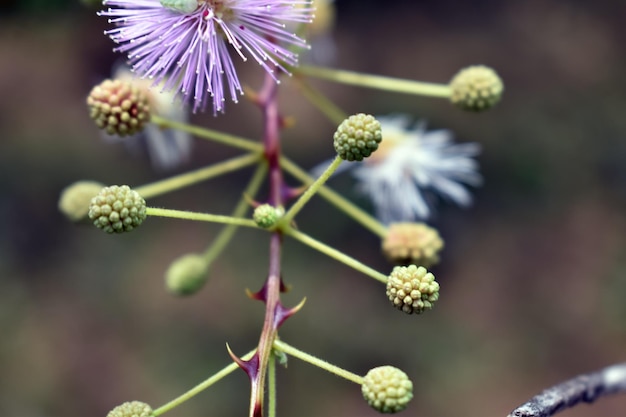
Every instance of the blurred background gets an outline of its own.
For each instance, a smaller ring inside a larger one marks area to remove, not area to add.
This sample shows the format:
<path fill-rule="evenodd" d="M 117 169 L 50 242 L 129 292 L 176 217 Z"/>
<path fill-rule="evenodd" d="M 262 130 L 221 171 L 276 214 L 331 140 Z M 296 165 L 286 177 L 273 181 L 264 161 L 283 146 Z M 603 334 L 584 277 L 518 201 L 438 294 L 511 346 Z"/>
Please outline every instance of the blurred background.
<path fill-rule="evenodd" d="M 440 265 L 432 269 L 443 289 L 436 309 L 421 316 L 407 316 L 389 307 L 382 285 L 289 239 L 284 245 L 284 280 L 293 287 L 283 302 L 292 306 L 306 296 L 306 306 L 280 329 L 286 342 L 362 375 L 375 366 L 389 364 L 405 369 L 415 384 L 415 398 L 404 416 L 503 416 L 545 388 L 581 373 L 626 360 L 626 55 L 626 11 L 623 2 L 611 0 L 425 1 L 391 1 L 341 0 L 337 2 L 337 25 L 329 40 L 337 52 L 331 67 L 433 82 L 446 82 L 462 67 L 481 63 L 496 68 L 507 88 L 502 102 L 493 110 L 480 115 L 461 112 L 445 101 L 314 82 L 348 113 L 407 113 L 435 128 L 452 129 L 459 142 L 479 142 L 483 150 L 479 158 L 485 185 L 475 190 L 475 204 L 467 210 L 442 203 L 432 223 L 447 241 Z M 141 400 L 157 408 L 229 363 L 225 342 L 241 355 L 254 347 L 263 323 L 263 304 L 247 299 L 243 289 L 260 289 L 267 271 L 268 235 L 254 230 L 241 230 L 223 256 L 212 266 L 210 282 L 199 294 L 182 300 L 166 293 L 162 274 L 172 260 L 185 253 L 203 251 L 221 228 L 214 225 L 152 218 L 137 233 L 111 237 L 86 224 L 71 224 L 56 209 L 62 188 L 82 178 L 110 184 L 139 185 L 239 154 L 225 147 L 197 140 L 191 162 L 172 172 L 155 171 L 143 152 L 130 153 L 123 145 L 105 143 L 89 118 L 84 99 L 93 86 L 108 76 L 118 57 L 105 35 L 106 19 L 95 16 L 95 9 L 71 0 L 7 1 L 0 6 L 0 330 L 0 416 L 103 416 L 122 401 Z M 278 409 L 279 416 L 375 416 L 361 398 L 360 387 L 292 358 L 287 369 L 279 368 Z M 299 228 L 384 272 L 391 269 L 379 251 L 380 241 L 322 200 L 316 198 L 298 217 Z M 330 139 L 335 128 L 286 82 L 281 92 L 284 106 L 298 123 L 284 134 L 284 151 L 307 169 L 333 155 Z M 243 171 L 149 201 L 150 205 L 229 214 L 251 172 Z M 237 372 L 167 415 L 179 416 L 243 416 L 247 413 L 249 388 L 244 372 Z M 198 114 L 193 122 L 258 140 L 261 120 L 255 107 L 244 101 L 237 105 L 228 102 L 226 115 Z M 626 397 L 614 396 L 561 413 L 565 416 L 622 416 L 626 409 Z M 355 192 L 351 177 L 333 178 L 331 185 L 369 210 L 368 202 Z M 258 88 L 262 73 L 253 65 L 241 66 L 241 80 Z"/>

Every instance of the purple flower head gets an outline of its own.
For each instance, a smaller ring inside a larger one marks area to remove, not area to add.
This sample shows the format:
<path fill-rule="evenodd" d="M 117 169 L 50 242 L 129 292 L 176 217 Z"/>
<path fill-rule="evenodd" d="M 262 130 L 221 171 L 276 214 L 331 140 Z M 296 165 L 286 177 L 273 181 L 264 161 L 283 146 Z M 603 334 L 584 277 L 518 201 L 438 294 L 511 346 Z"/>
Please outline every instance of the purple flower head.
<path fill-rule="evenodd" d="M 127 53 L 129 62 L 134 72 L 154 80 L 154 85 L 163 82 L 164 90 L 175 91 L 186 102 L 193 102 L 194 112 L 205 108 L 210 97 L 213 103 L 214 113 L 223 112 L 226 92 L 236 103 L 238 94 L 243 93 L 229 50 L 229 45 L 245 62 L 250 55 L 278 82 L 275 70 L 279 70 L 288 73 L 282 64 L 297 65 L 297 54 L 289 50 L 291 46 L 306 47 L 306 42 L 285 29 L 285 24 L 292 22 L 310 22 L 313 17 L 310 0 L 285 1 L 281 0 L 106 0 L 102 3 L 110 8 L 99 13 L 118 26 L 105 32 L 118 46 L 115 51 Z"/>

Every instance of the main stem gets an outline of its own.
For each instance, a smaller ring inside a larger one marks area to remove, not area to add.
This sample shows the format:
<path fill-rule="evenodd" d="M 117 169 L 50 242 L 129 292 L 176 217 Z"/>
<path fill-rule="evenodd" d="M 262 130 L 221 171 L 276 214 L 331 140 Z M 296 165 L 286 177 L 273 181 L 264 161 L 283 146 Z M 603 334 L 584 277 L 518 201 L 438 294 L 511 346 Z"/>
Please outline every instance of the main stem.
<path fill-rule="evenodd" d="M 266 306 L 264 324 L 257 348 L 257 371 L 256 376 L 252 381 L 250 412 L 250 417 L 262 417 L 264 400 L 266 375 L 273 344 L 277 336 L 278 326 L 280 325 L 279 314 L 283 308 L 280 302 L 281 276 L 280 264 L 282 240 L 282 235 L 279 230 L 272 234 L 270 241 L 269 272 L 264 288 L 264 299 Z M 269 203 L 275 206 L 283 206 L 283 199 L 284 181 L 280 163 L 280 138 L 279 134 L 280 122 L 277 98 L 277 85 L 271 76 L 267 75 L 262 89 L 258 97 L 258 103 L 263 112 L 265 124 L 264 129 L 264 153 L 268 163 L 269 184 L 270 188 Z"/>

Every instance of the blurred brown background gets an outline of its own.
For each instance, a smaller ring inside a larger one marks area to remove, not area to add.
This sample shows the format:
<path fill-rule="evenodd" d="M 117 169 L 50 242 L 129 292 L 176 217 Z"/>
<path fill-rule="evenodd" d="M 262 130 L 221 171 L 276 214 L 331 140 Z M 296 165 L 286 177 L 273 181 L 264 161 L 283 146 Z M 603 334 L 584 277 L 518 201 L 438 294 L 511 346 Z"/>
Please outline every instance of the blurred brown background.
<path fill-rule="evenodd" d="M 384 363 L 403 368 L 415 382 L 415 400 L 403 416 L 502 416 L 546 387 L 578 374 L 626 360 L 626 244 L 624 207 L 626 202 L 626 10 L 622 1 L 459 1 L 339 1 L 337 30 L 332 36 L 339 52 L 334 66 L 358 71 L 446 83 L 458 69 L 474 63 L 495 67 L 507 85 L 503 103 L 482 115 L 462 113 L 443 101 L 315 82 L 347 112 L 407 113 L 428 121 L 430 128 L 451 128 L 460 141 L 477 141 L 484 147 L 479 159 L 486 184 L 475 192 L 476 204 L 467 211 L 442 204 L 433 223 L 447 240 L 442 263 L 433 270 L 443 289 L 436 309 L 416 318 L 391 309 L 379 284 L 295 242 L 287 240 L 284 250 L 284 279 L 294 287 L 284 300 L 290 306 L 307 296 L 305 308 L 280 329 L 283 340 L 359 374 Z M 92 86 L 108 75 L 117 57 L 103 31 L 108 25 L 90 9 L 67 1 L 15 1 L 0 5 L 0 292 L 0 416 L 104 416 L 114 406 L 129 400 L 142 400 L 157 408 L 227 364 L 226 341 L 240 355 L 254 347 L 262 325 L 263 304 L 246 299 L 244 288 L 259 289 L 267 271 L 268 238 L 264 233 L 242 229 L 223 257 L 212 267 L 210 284 L 195 297 L 177 300 L 164 291 L 162 276 L 170 261 L 186 252 L 203 250 L 220 229 L 213 225 L 151 218 L 137 233 L 110 237 L 88 226 L 70 224 L 56 210 L 59 191 L 78 179 L 94 179 L 105 183 L 139 185 L 169 175 L 153 171 L 145 157 L 103 142 L 88 116 L 84 100 Z M 287 369 L 279 369 L 279 416 L 375 416 L 362 400 L 359 387 L 292 358 Z M 380 241 L 318 198 L 298 218 L 299 227 L 383 272 L 391 269 L 378 251 Z M 334 127 L 285 82 L 282 97 L 299 124 L 285 133 L 285 152 L 308 168 L 333 154 L 329 143 Z M 149 202 L 163 207 L 229 213 L 249 172 L 226 176 Z M 249 391 L 246 375 L 237 372 L 167 416 L 241 416 L 246 414 Z M 260 119 L 256 108 L 245 102 L 227 105 L 226 116 L 196 115 L 196 123 L 258 139 Z M 626 413 L 626 398 L 618 396 L 561 413 L 565 416 L 620 416 Z M 238 154 L 219 145 L 197 141 L 193 160 L 179 172 Z M 365 206 L 347 177 L 334 179 L 332 185 Z M 240 77 L 254 88 L 259 85 L 260 69 L 247 64 Z"/>

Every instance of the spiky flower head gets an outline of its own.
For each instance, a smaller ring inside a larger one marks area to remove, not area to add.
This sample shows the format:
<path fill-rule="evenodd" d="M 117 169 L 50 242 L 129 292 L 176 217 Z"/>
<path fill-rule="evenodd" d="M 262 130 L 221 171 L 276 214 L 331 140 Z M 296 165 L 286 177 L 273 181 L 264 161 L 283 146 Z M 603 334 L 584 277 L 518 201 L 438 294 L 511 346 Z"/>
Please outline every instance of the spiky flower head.
<path fill-rule="evenodd" d="M 145 149 L 154 168 L 158 170 L 168 170 L 176 167 L 190 158 L 193 144 L 192 137 L 188 132 L 177 129 L 168 128 L 155 123 L 147 123 L 142 132 L 130 137 L 122 137 L 111 135 L 105 135 L 104 139 L 109 142 L 121 143 L 132 151 L 136 151 L 138 148 Z M 146 95 L 150 108 L 150 116 L 158 116 L 181 123 L 187 123 L 190 111 L 176 101 L 176 95 L 170 91 L 163 91 L 161 86 L 157 85 L 151 80 L 141 78 L 134 74 L 126 64 L 116 64 L 113 70 L 112 79 L 129 83 Z"/>
<path fill-rule="evenodd" d="M 95 181 L 79 181 L 65 188 L 62 192 L 58 204 L 59 210 L 69 219 L 76 222 L 86 218 L 89 211 L 90 203 L 91 199 L 99 193 L 105 185 Z"/>
<path fill-rule="evenodd" d="M 432 309 L 433 305 L 439 298 L 439 285 L 435 280 L 434 275 L 421 266 L 410 265 L 408 266 L 396 266 L 388 278 L 386 293 L 389 299 L 396 308 L 408 314 L 418 314 L 428 309 Z"/>
<path fill-rule="evenodd" d="M 108 134 L 122 136 L 133 135 L 143 130 L 145 124 L 150 120 L 150 109 L 147 97 L 143 91 L 130 83 L 122 80 L 111 80 L 107 79 L 93 88 L 87 98 L 87 102 L 90 112 L 90 116 L 95 122 L 97 126 Z"/>
<path fill-rule="evenodd" d="M 131 231 L 142 223 L 147 216 L 146 211 L 146 202 L 138 193 L 125 185 L 121 186 L 113 185 L 102 189 L 91 201 L 88 214 L 95 226 L 108 233 L 119 233 Z"/>
<path fill-rule="evenodd" d="M 126 402 L 116 407 L 107 414 L 107 417 L 149 417 L 153 416 L 153 411 L 150 405 L 142 402 L 136 401 Z"/>
<path fill-rule="evenodd" d="M 166 285 L 170 292 L 177 295 L 191 295 L 198 291 L 205 283 L 207 279 L 207 262 L 200 254 L 186 254 L 173 261 L 170 265 L 166 273 Z"/>
<path fill-rule="evenodd" d="M 402 370 L 391 366 L 382 366 L 371 369 L 365 376 L 362 386 L 362 393 L 364 398 L 372 408 L 382 413 L 395 413 L 404 410 L 413 397 L 413 386 L 412 382 Z"/>
<path fill-rule="evenodd" d="M 269 204 L 263 204 L 256 207 L 253 213 L 253 218 L 257 225 L 263 228 L 269 228 L 275 225 L 276 223 L 284 213 L 284 209 L 281 207 L 275 207 Z"/>
<path fill-rule="evenodd" d="M 382 243 L 382 249 L 384 254 L 391 262 L 402 265 L 414 264 L 429 267 L 439 262 L 439 252 L 443 248 L 444 243 L 436 229 L 429 226 L 424 223 L 407 223 L 394 223 L 389 226 L 387 233 Z"/>
<path fill-rule="evenodd" d="M 194 111 L 204 109 L 208 101 L 212 101 L 214 112 L 223 112 L 225 96 L 229 95 L 236 103 L 238 93 L 243 93 L 230 52 L 235 52 L 244 62 L 250 56 L 277 80 L 277 71 L 288 73 L 283 63 L 297 65 L 297 55 L 291 47 L 306 47 L 306 42 L 285 29 L 285 24 L 291 22 L 310 22 L 313 15 L 312 7 L 297 7 L 302 4 L 311 6 L 308 0 L 105 0 L 104 5 L 110 9 L 100 12 L 118 27 L 106 32 L 118 46 L 114 50 L 126 53 L 134 71 L 143 76 L 154 80 L 156 85 L 164 80 L 165 90 L 174 90 L 187 102 L 193 102 Z"/>
<path fill-rule="evenodd" d="M 340 124 L 334 135 L 334 147 L 338 155 L 343 159 L 349 161 L 360 161 L 370 156 L 378 147 L 382 139 L 382 135 L 381 124 L 374 116 L 366 114 L 360 113 L 349 117 Z"/>
<path fill-rule="evenodd" d="M 492 107 L 500 101 L 504 88 L 503 82 L 494 70 L 486 66 L 478 65 L 468 67 L 458 72 L 453 78 L 450 83 L 450 87 L 452 91 L 451 99 L 452 103 L 465 110 L 480 112 L 488 109 Z"/>

